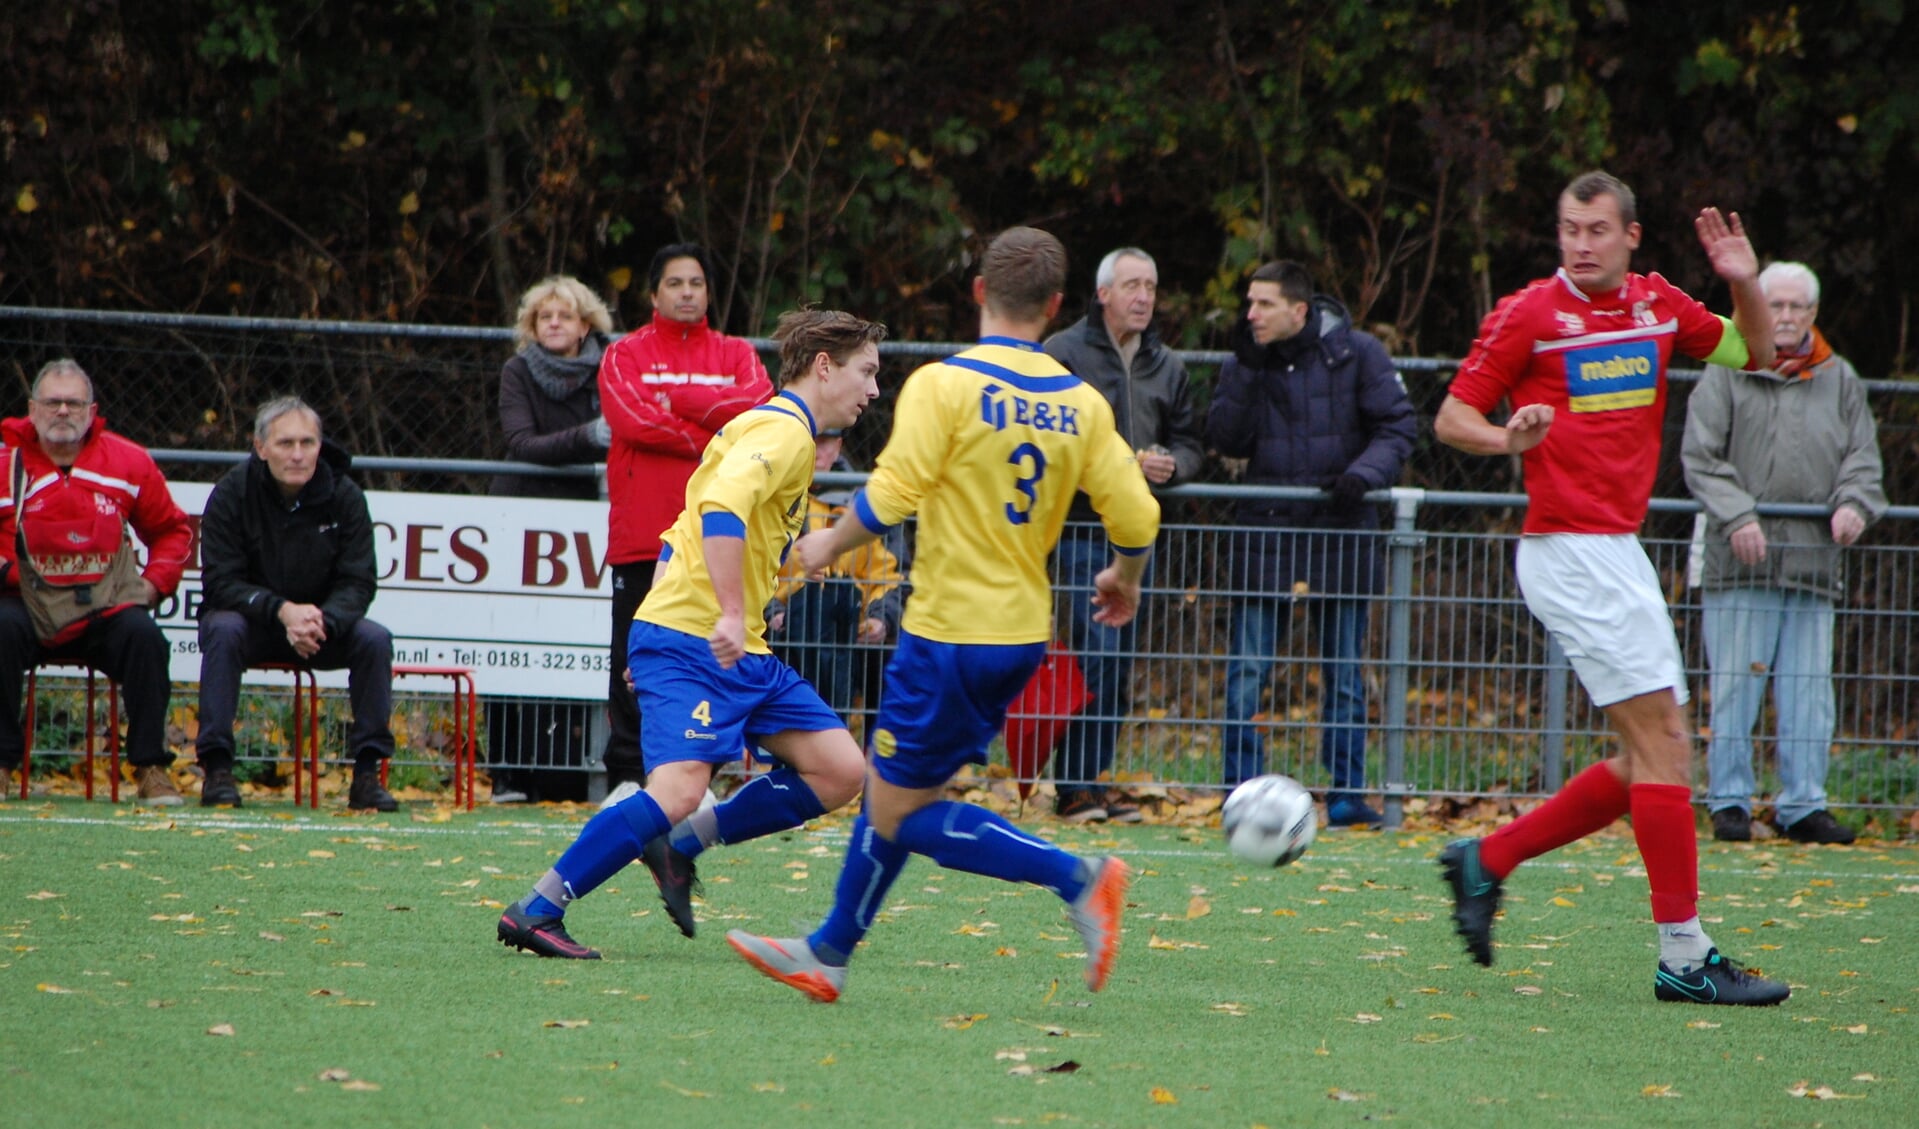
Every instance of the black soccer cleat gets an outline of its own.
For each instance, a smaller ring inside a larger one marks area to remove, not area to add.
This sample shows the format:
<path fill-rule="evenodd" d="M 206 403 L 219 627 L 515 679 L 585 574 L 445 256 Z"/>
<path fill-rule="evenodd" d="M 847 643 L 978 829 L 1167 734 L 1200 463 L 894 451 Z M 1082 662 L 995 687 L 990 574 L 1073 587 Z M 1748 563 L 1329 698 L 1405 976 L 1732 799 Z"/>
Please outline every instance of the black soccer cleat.
<path fill-rule="evenodd" d="M 1683 975 L 1675 973 L 1663 961 L 1659 964 L 1655 978 L 1655 996 L 1658 1001 L 1745 1006 L 1772 1006 L 1780 1004 L 1791 995 L 1788 984 L 1766 978 L 1721 955 L 1714 947 L 1709 952 L 1705 963 Z"/>
<path fill-rule="evenodd" d="M 577 942 L 568 935 L 561 915 L 545 916 L 528 914 L 516 907 L 509 907 L 502 915 L 498 924 L 498 939 L 503 945 L 551 958 L 591 960 L 601 959 L 600 953 Z"/>
<path fill-rule="evenodd" d="M 695 936 L 696 924 L 691 898 L 694 892 L 704 892 L 697 876 L 695 860 L 672 847 L 666 835 L 660 835 L 647 842 L 642 848 L 641 859 L 652 875 L 667 913 L 682 935 L 690 939 Z"/>
<path fill-rule="evenodd" d="M 1439 859 L 1444 879 L 1452 889 L 1455 902 L 1453 913 L 1456 931 L 1465 942 L 1468 952 L 1479 965 L 1490 967 L 1493 963 L 1492 927 L 1502 896 L 1502 883 L 1481 866 L 1478 839 L 1455 840 L 1440 852 Z"/>

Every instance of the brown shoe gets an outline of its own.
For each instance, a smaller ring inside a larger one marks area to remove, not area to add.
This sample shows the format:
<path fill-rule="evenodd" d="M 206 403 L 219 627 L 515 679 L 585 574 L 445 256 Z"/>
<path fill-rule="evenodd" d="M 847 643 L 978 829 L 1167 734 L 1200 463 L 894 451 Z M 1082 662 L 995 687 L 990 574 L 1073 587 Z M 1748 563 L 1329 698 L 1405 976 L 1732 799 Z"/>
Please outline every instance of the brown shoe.
<path fill-rule="evenodd" d="M 161 765 L 141 765 L 134 768 L 138 801 L 148 806 L 159 807 L 182 806 L 185 799 L 174 785 L 166 767 Z"/>

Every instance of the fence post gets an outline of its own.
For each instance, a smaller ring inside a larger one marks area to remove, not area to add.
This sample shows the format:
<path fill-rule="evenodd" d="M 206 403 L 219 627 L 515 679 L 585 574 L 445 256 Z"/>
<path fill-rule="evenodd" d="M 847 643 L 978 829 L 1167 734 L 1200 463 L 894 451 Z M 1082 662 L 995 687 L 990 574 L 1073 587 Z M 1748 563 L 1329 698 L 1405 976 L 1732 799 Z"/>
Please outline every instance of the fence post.
<path fill-rule="evenodd" d="M 1541 784 L 1544 792 L 1551 795 L 1559 789 L 1564 779 L 1568 704 L 1569 698 L 1567 676 L 1570 670 L 1570 663 L 1556 639 L 1548 634 L 1548 659 L 1545 673 L 1546 709 L 1545 727 L 1541 744 Z"/>
<path fill-rule="evenodd" d="M 1381 712 L 1385 759 L 1381 782 L 1384 799 L 1384 821 L 1386 828 L 1397 828 L 1403 822 L 1403 800 L 1410 790 L 1406 769 L 1408 694 L 1410 684 L 1412 579 L 1415 554 L 1424 546 L 1426 537 L 1415 529 L 1418 511 L 1426 493 L 1421 488 L 1391 488 L 1395 522 L 1389 537 L 1388 617 L 1386 645 L 1386 695 Z"/>

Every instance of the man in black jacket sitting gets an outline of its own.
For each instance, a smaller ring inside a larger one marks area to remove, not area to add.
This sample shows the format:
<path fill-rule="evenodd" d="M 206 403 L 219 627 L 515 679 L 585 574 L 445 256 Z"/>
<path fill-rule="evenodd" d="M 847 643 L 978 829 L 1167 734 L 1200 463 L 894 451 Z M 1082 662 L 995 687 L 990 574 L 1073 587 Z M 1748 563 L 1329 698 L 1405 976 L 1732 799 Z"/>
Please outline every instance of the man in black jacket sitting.
<path fill-rule="evenodd" d="M 198 630 L 202 660 L 197 751 L 204 774 L 201 806 L 241 805 L 233 773 L 233 725 L 242 674 L 250 666 L 268 662 L 298 663 L 317 669 L 348 669 L 353 720 L 348 739 L 355 763 L 347 806 L 356 810 L 395 811 L 398 804 L 380 783 L 380 762 L 392 754 L 394 742 L 390 727 L 392 642 L 388 629 L 364 617 L 376 589 L 372 527 L 362 489 L 344 475 L 352 460 L 341 447 L 322 439 L 319 415 L 299 398 L 287 395 L 264 404 L 255 416 L 253 457 L 224 476 L 208 497 L 201 523 L 200 554 L 204 595 Z"/>

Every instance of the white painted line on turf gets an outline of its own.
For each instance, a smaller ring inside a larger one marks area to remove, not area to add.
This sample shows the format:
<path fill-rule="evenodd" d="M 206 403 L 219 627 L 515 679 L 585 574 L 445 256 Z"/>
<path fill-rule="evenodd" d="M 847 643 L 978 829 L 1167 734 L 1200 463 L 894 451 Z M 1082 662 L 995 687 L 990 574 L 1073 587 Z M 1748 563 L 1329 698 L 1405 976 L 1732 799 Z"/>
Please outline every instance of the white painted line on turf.
<path fill-rule="evenodd" d="M 121 829 L 149 835 L 172 827 L 179 830 L 320 833 L 341 837 L 376 840 L 384 836 L 440 837 L 482 834 L 490 837 L 537 836 L 575 837 L 580 825 L 493 820 L 468 824 L 415 823 L 361 826 L 330 821 L 325 816 L 267 820 L 210 817 L 184 819 L 164 816 L 117 817 L 38 815 L 25 811 L 0 811 L 0 826 L 47 824 Z M 1919 876 L 1919 855 L 1911 872 L 1865 873 L 1798 868 L 1724 867 L 1701 868 L 1703 875 L 1739 878 L 1830 879 L 1910 881 Z M 1326 866 L 1398 866 L 1433 868 L 1433 856 L 1402 851 L 1383 857 L 1328 850 L 1323 839 L 1312 847 L 1300 866 L 1277 869 L 1313 874 Z M 1114 852 L 1129 858 L 1231 860 L 1225 848 L 1122 848 Z M 1566 857 L 1529 860 L 1527 870 L 1624 872 L 1644 870 L 1638 862 L 1608 866 Z M 842 848 L 848 840 L 845 832 L 835 828 L 799 833 L 810 844 Z M 1243 867 L 1249 875 L 1259 873 L 1259 868 Z"/>

